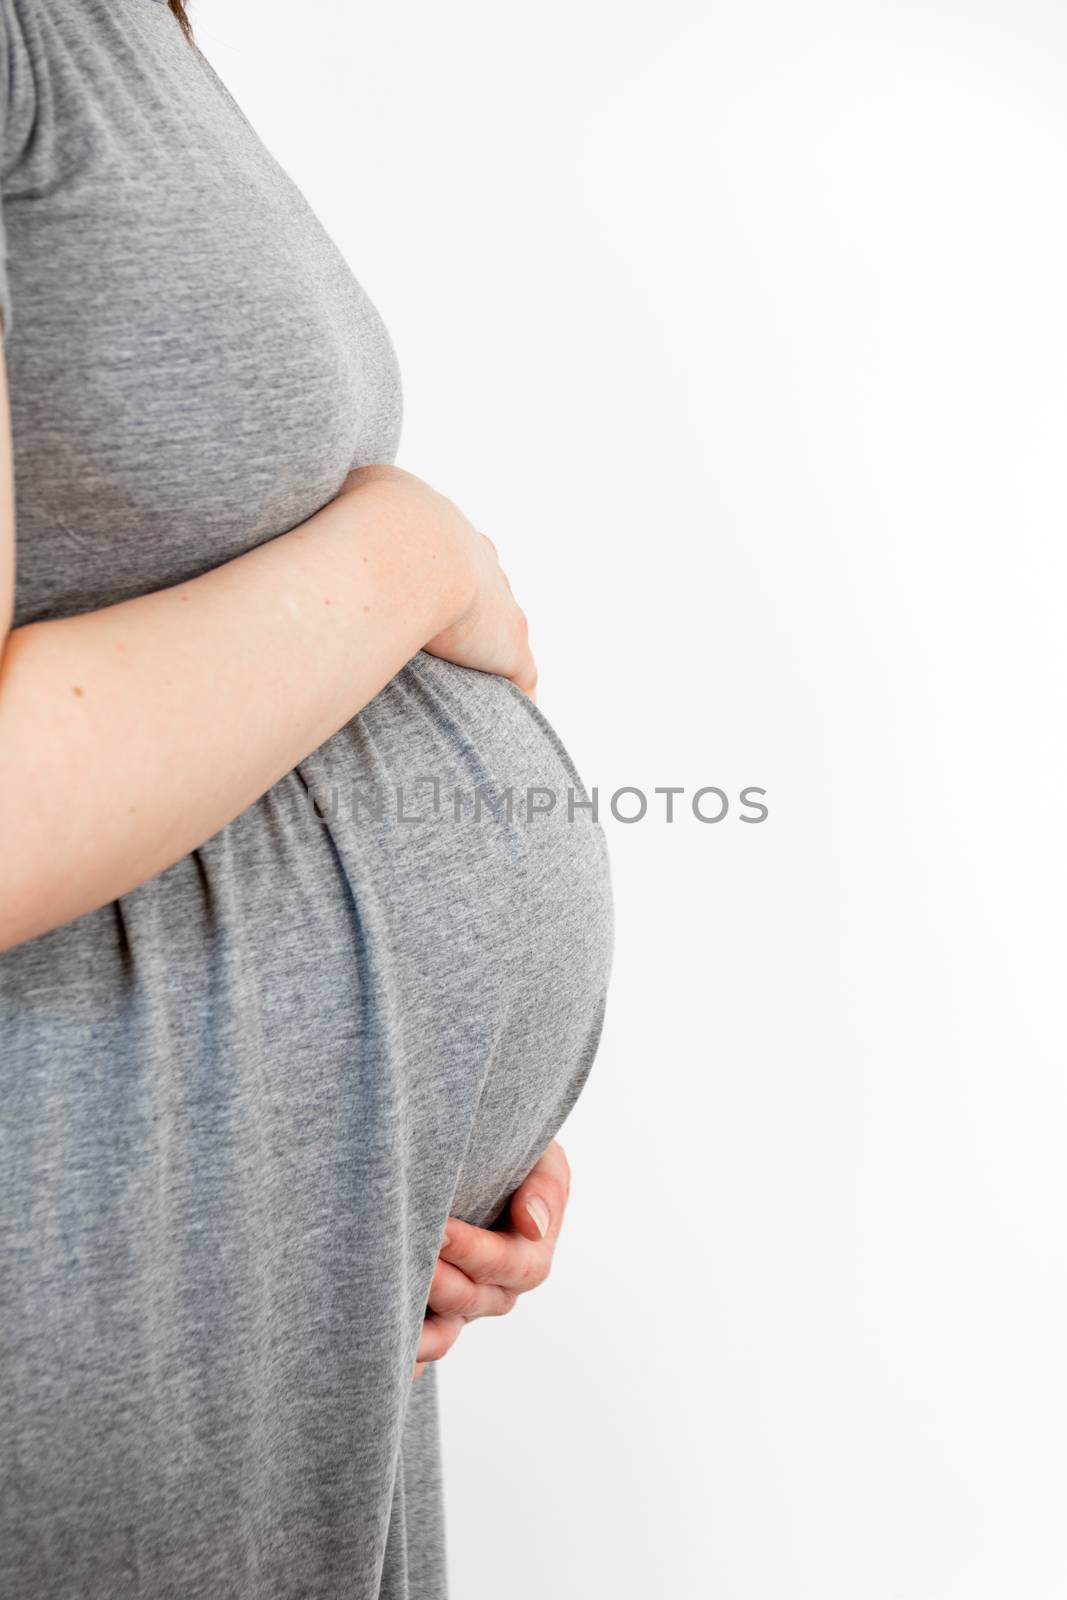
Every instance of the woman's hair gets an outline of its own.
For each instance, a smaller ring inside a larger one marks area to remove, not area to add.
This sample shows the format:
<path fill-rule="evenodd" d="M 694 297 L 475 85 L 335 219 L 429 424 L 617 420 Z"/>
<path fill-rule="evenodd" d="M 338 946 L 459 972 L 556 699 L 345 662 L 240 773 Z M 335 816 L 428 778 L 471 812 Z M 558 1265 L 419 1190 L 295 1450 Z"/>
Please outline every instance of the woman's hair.
<path fill-rule="evenodd" d="M 169 0 L 169 6 L 176 17 L 183 31 L 188 39 L 192 39 L 192 30 L 186 10 L 186 0 Z"/>

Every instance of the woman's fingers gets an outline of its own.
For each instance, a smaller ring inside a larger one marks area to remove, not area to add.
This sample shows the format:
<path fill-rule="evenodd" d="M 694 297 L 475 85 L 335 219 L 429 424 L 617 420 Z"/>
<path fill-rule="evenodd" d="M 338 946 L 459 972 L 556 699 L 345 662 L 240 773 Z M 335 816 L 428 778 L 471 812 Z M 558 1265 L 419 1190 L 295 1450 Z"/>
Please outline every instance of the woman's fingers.
<path fill-rule="evenodd" d="M 531 653 L 527 650 L 522 663 L 517 669 L 512 681 L 535 703 L 538 680 L 538 670 Z"/>
<path fill-rule="evenodd" d="M 465 1325 L 463 1317 L 443 1316 L 429 1312 L 424 1320 L 422 1332 L 416 1354 L 416 1360 L 419 1364 L 440 1359 L 450 1350 Z"/>
<path fill-rule="evenodd" d="M 569 1195 L 571 1179 L 569 1163 L 560 1143 L 554 1140 L 509 1200 L 510 1229 L 483 1229 L 450 1216 L 430 1287 L 428 1306 L 413 1372 L 413 1381 L 421 1376 L 427 1362 L 439 1360 L 452 1347 L 466 1323 L 479 1317 L 505 1314 L 513 1308 L 517 1295 L 542 1284 L 548 1276 Z"/>
<path fill-rule="evenodd" d="M 492 1284 L 477 1284 L 458 1268 L 439 1259 L 432 1279 L 427 1311 L 418 1348 L 413 1380 L 419 1378 L 427 1362 L 440 1359 L 452 1346 L 466 1323 L 481 1317 L 504 1315 L 513 1308 L 517 1297 L 515 1292 Z"/>
<path fill-rule="evenodd" d="M 510 1200 L 510 1213 L 513 1227 L 527 1239 L 556 1238 L 559 1232 L 570 1190 L 571 1176 L 569 1162 L 559 1141 L 552 1141 Z"/>
<path fill-rule="evenodd" d="M 459 1316 L 467 1322 L 482 1317 L 504 1315 L 513 1308 L 516 1298 L 515 1292 L 496 1284 L 476 1282 L 457 1266 L 439 1259 L 435 1267 L 428 1300 L 429 1309 L 439 1314 Z"/>
<path fill-rule="evenodd" d="M 528 1239 L 513 1231 L 498 1231 L 481 1229 L 451 1217 L 447 1225 L 446 1240 L 439 1254 L 443 1260 L 456 1267 L 477 1285 L 493 1285 L 519 1294 L 539 1286 L 548 1277 L 555 1240 L 551 1232 L 545 1239 Z"/>
<path fill-rule="evenodd" d="M 505 1230 L 482 1229 L 457 1218 L 449 1218 L 439 1259 L 457 1268 L 477 1285 L 493 1285 L 519 1294 L 541 1285 L 549 1275 L 552 1257 L 563 1219 L 570 1188 L 570 1168 L 561 1146 L 553 1142 L 512 1197 L 509 1209 L 512 1227 Z"/>
<path fill-rule="evenodd" d="M 518 604 L 493 541 L 464 521 L 473 541 L 468 547 L 472 585 L 468 606 L 452 623 L 424 644 L 425 651 L 456 664 L 505 677 L 534 699 L 538 674 L 530 648 L 528 619 Z M 452 514 L 462 515 L 450 501 Z"/>

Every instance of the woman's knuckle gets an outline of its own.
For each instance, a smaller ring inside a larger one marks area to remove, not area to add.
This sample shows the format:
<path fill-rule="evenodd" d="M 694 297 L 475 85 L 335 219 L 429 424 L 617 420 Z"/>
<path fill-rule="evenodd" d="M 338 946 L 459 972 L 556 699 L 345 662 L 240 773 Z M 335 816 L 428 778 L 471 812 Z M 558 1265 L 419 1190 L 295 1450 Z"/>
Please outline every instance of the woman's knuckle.
<path fill-rule="evenodd" d="M 487 1314 L 496 1317 L 508 1314 L 513 1308 L 517 1300 L 517 1296 L 514 1291 L 501 1289 L 491 1309 Z"/>
<path fill-rule="evenodd" d="M 481 1288 L 478 1284 L 471 1282 L 458 1293 L 455 1310 L 459 1314 L 468 1318 L 477 1314 L 481 1306 L 482 1296 Z"/>
<path fill-rule="evenodd" d="M 548 1274 L 547 1253 L 542 1250 L 538 1250 L 524 1263 L 521 1275 L 522 1292 L 527 1292 L 541 1286 Z"/>
<path fill-rule="evenodd" d="M 462 1269 L 475 1286 L 491 1280 L 492 1262 L 486 1261 L 480 1251 L 472 1253 Z"/>

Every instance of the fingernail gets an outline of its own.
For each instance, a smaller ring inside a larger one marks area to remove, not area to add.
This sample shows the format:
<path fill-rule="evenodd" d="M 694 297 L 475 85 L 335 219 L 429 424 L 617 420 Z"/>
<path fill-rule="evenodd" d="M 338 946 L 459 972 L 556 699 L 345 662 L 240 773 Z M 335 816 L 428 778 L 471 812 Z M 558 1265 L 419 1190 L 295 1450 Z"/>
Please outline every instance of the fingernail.
<path fill-rule="evenodd" d="M 452 1241 L 452 1236 L 450 1232 L 446 1231 L 441 1242 L 440 1251 L 448 1248 Z"/>
<path fill-rule="evenodd" d="M 534 1196 L 527 1202 L 526 1208 L 533 1220 L 542 1238 L 546 1236 L 550 1223 L 550 1214 L 544 1201 L 540 1197 Z"/>

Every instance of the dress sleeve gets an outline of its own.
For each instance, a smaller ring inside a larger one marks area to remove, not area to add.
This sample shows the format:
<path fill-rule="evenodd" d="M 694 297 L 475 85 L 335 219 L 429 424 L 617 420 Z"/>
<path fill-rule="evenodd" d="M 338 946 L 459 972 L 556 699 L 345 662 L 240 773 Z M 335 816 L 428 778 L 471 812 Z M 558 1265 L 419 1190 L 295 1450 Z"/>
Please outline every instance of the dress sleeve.
<path fill-rule="evenodd" d="M 11 20 L 7 0 L 0 4 L 0 337 L 6 338 L 11 318 L 10 298 L 7 269 L 7 245 L 4 219 L 3 181 L 6 177 L 7 164 L 6 151 L 6 131 L 10 84 L 10 55 Z"/>
<path fill-rule="evenodd" d="M 8 270 L 8 242 L 5 211 L 7 206 L 10 181 L 14 176 L 31 141 L 35 110 L 34 79 L 31 56 L 21 19 L 22 0 L 0 0 L 0 317 L 2 321 L 2 335 L 6 339 L 13 316 Z"/>
<path fill-rule="evenodd" d="M 2 200 L 0 203 L 0 339 L 6 340 L 11 318 L 9 289 L 8 287 L 6 249 L 3 222 Z"/>

